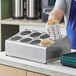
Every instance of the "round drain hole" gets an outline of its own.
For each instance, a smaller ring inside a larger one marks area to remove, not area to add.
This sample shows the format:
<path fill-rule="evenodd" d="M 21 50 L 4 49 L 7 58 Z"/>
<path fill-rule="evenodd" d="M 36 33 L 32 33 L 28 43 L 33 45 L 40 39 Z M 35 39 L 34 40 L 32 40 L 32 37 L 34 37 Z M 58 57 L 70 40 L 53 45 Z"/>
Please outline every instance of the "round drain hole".
<path fill-rule="evenodd" d="M 30 37 L 37 37 L 41 35 L 41 33 L 37 32 L 32 34 L 31 33 Z"/>
<path fill-rule="evenodd" d="M 31 33 L 31 31 L 24 31 L 19 34 L 23 35 L 27 35 Z"/>
<path fill-rule="evenodd" d="M 14 36 L 16 37 L 12 37 L 11 40 L 15 41 L 21 39 L 23 37 L 19 36 Z"/>
<path fill-rule="evenodd" d="M 51 37 L 47 34 L 43 35 L 39 38 L 43 39 Z"/>
<path fill-rule="evenodd" d="M 24 44 L 24 42 L 28 42 L 32 40 L 31 38 L 25 38 L 27 39 L 23 39 L 19 42 L 23 42 Z"/>
<path fill-rule="evenodd" d="M 31 44 L 38 44 L 42 41 L 38 40 L 34 40 L 36 41 L 32 41 Z"/>

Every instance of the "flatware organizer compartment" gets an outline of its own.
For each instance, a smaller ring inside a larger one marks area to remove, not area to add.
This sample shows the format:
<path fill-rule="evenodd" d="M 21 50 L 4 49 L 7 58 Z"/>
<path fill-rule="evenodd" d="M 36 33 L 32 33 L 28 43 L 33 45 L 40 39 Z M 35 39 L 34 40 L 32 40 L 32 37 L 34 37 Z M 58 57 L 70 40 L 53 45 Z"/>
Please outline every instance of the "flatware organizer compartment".
<path fill-rule="evenodd" d="M 21 32 L 20 35 L 27 35 L 31 33 L 31 31 L 26 31 L 28 30 Z"/>
<path fill-rule="evenodd" d="M 44 39 L 50 39 L 50 36 L 48 35 L 44 32 L 34 30 L 30 30 L 26 29 L 24 31 L 20 32 L 13 36 L 9 38 L 5 41 L 5 52 L 7 56 L 11 56 L 25 59 L 34 61 L 44 63 L 46 63 L 59 59 L 59 58 L 62 54 L 69 53 L 71 50 L 71 43 L 68 37 L 67 36 L 63 36 L 63 38 L 59 40 L 55 41 L 53 41 L 53 43 L 47 46 L 42 46 L 41 44 L 41 40 Z"/>

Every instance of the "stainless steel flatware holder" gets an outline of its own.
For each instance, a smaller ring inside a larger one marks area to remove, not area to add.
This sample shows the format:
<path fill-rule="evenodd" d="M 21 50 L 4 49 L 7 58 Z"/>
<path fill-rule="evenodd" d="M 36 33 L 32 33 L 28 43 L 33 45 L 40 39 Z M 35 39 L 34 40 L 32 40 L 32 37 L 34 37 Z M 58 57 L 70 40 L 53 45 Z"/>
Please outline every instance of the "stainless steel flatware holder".
<path fill-rule="evenodd" d="M 71 50 L 71 43 L 68 37 L 67 36 L 63 36 L 62 39 L 52 42 L 54 43 L 47 46 L 41 46 L 40 41 L 42 39 L 49 39 L 49 35 L 48 35 L 44 32 L 42 32 L 34 30 L 29 30 L 27 29 L 23 31 L 18 33 L 18 34 L 15 35 L 11 37 L 5 41 L 5 50 L 6 50 L 5 52 L 7 56 L 11 56 L 20 58 L 34 61 L 42 63 L 46 63 L 59 59 L 59 58 L 62 54 L 69 53 Z"/>

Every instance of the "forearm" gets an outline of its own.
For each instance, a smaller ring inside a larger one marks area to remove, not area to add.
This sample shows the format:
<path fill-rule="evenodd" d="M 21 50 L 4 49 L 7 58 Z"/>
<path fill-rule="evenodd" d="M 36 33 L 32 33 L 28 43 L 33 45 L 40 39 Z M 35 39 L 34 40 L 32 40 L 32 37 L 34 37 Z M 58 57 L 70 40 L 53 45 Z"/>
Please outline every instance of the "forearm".
<path fill-rule="evenodd" d="M 64 11 L 58 8 L 54 8 L 52 12 L 49 13 L 49 19 L 48 17 L 49 21 L 51 19 L 55 19 L 59 21 L 61 21 L 61 19 L 62 19 L 64 15 Z"/>

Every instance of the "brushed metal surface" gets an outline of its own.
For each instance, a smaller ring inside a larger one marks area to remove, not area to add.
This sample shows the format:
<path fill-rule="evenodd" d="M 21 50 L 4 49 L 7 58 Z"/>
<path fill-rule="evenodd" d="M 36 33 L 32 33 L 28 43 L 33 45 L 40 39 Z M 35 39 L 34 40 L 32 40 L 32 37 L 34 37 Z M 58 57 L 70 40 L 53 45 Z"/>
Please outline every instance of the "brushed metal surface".
<path fill-rule="evenodd" d="M 23 31 L 18 33 L 15 35 L 11 37 L 5 41 L 5 49 L 6 55 L 16 57 L 30 60 L 42 63 L 48 63 L 49 61 L 53 61 L 59 59 L 59 57 L 63 54 L 71 52 L 71 43 L 68 37 L 67 36 L 63 36 L 63 38 L 59 40 L 55 41 L 52 42 L 54 43 L 47 46 L 41 46 L 40 41 L 42 38 L 41 38 L 43 35 L 43 39 L 45 37 L 45 39 L 51 39 L 45 36 L 48 36 L 45 32 L 36 31 L 34 30 L 29 30 L 27 29 Z M 15 37 L 21 37 L 21 39 L 16 40 L 18 39 L 14 40 L 16 41 L 10 40 Z M 31 33 L 27 35 L 26 36 L 27 31 L 31 31 Z M 37 33 L 37 32 L 41 34 L 38 36 L 35 34 L 33 33 Z M 33 34 L 36 36 L 38 37 L 33 37 L 29 36 L 32 35 Z M 25 34 L 26 35 L 21 35 L 21 33 Z"/>
<path fill-rule="evenodd" d="M 23 17 L 24 15 L 24 0 L 12 0 L 12 16 L 15 17 Z"/>
<path fill-rule="evenodd" d="M 34 17 L 37 18 L 39 17 L 39 0 L 27 0 L 26 3 L 27 1 L 26 13 L 27 11 L 26 15 L 27 17 L 34 18 Z"/>

